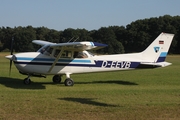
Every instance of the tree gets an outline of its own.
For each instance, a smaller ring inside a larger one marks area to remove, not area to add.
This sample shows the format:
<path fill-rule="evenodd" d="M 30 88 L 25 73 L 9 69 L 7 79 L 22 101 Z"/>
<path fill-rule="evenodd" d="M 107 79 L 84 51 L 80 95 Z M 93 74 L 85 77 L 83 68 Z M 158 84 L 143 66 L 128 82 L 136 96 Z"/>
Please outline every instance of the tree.
<path fill-rule="evenodd" d="M 15 51 L 17 52 L 30 51 L 34 51 L 34 48 L 32 44 L 32 40 L 36 39 L 36 32 L 33 28 L 32 26 L 28 26 L 26 27 L 18 27 L 14 29 L 14 41 Z"/>
<path fill-rule="evenodd" d="M 115 53 L 122 53 L 124 52 L 124 48 L 120 42 L 118 40 L 117 42 L 116 36 L 112 29 L 109 27 L 110 28 L 103 27 L 102 26 L 99 30 L 94 32 L 94 35 L 91 35 L 94 37 L 94 41 L 107 44 L 108 45 L 107 49 L 98 50 L 100 51 L 98 52 L 110 54 Z"/>
<path fill-rule="evenodd" d="M 1 45 L 4 47 L 1 47 L 1 50 L 9 49 L 10 51 L 11 45 L 11 40 L 14 35 L 14 30 L 12 28 L 8 27 L 4 28 L 6 27 L 2 27 L 0 33 L 1 31 L 0 35 Z"/>
<path fill-rule="evenodd" d="M 62 42 L 75 41 L 91 41 L 103 43 L 108 45 L 108 47 L 100 50 L 96 52 L 99 52 L 109 54 L 120 53 L 124 53 L 124 48 L 126 52 L 139 52 L 143 50 L 162 32 L 166 32 L 175 34 L 169 53 L 180 53 L 180 16 L 176 16 L 164 15 L 165 16 L 154 17 L 147 19 L 145 19 L 137 20 L 127 25 L 126 27 L 122 26 L 117 26 L 101 27 L 101 28 L 97 30 L 93 30 L 89 31 L 85 29 L 76 29 L 68 28 L 63 31 L 58 31 L 53 29 L 49 29 L 46 27 L 41 27 L 33 28 L 32 26 L 22 27 L 21 26 L 12 28 L 8 27 L 1 27 L 0 30 L 0 51 L 6 50 L 4 51 L 10 50 L 12 36 L 13 37 L 14 35 L 15 42 L 14 49 L 17 51 L 15 52 L 32 51 L 36 50 L 40 47 L 31 43 L 33 39 L 37 39 L 58 43 Z"/>

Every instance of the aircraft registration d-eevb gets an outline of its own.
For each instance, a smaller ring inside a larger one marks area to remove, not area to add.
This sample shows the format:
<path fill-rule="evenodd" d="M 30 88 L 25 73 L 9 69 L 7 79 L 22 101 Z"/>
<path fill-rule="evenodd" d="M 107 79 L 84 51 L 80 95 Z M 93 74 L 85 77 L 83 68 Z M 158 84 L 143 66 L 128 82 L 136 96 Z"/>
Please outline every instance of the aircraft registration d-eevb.
<path fill-rule="evenodd" d="M 36 52 L 28 52 L 12 54 L 5 57 L 11 60 L 10 68 L 11 70 L 12 60 L 20 73 L 29 76 L 24 79 L 24 84 L 31 84 L 30 76 L 41 77 L 46 77 L 46 75 L 54 75 L 53 82 L 57 83 L 61 83 L 61 76 L 66 74 L 66 78 L 64 82 L 65 86 L 74 86 L 74 81 L 70 77 L 71 74 L 80 73 L 101 72 L 108 71 L 131 70 L 142 68 L 151 68 L 164 67 L 172 64 L 164 61 L 166 57 L 173 38 L 174 34 L 165 33 L 161 33 L 144 51 L 137 53 L 124 54 L 104 55 L 94 55 L 87 50 L 94 50 L 102 48 L 108 45 L 95 42 L 77 42 L 59 43 L 55 43 L 39 40 L 33 40 L 33 43 L 43 46 Z"/>

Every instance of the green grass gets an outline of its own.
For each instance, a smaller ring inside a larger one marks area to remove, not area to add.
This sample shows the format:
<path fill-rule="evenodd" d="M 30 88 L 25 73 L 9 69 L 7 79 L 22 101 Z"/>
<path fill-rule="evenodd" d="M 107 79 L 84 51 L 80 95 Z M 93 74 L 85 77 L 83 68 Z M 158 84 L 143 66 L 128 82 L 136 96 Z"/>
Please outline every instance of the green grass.
<path fill-rule="evenodd" d="M 167 61 L 174 63 L 171 66 L 163 68 L 143 70 L 110 72 L 101 73 L 75 74 L 71 75 L 75 82 L 74 87 L 65 87 L 64 84 L 52 84 L 52 76 L 48 76 L 46 79 L 33 77 L 30 79 L 34 82 L 30 85 L 24 85 L 22 80 L 26 77 L 18 73 L 18 72 L 14 65 L 12 67 L 11 76 L 9 76 L 9 61 L 4 58 L 7 53 L 0 53 L 0 119 L 36 119 L 40 120 L 49 119 L 77 120 L 81 119 L 92 120 L 117 120 L 122 119 L 131 120 L 138 119 L 136 120 L 152 119 L 165 120 L 163 119 L 174 120 L 178 120 L 180 116 L 180 56 L 175 55 L 173 56 L 168 56 Z M 66 79 L 64 75 L 62 79 Z"/>

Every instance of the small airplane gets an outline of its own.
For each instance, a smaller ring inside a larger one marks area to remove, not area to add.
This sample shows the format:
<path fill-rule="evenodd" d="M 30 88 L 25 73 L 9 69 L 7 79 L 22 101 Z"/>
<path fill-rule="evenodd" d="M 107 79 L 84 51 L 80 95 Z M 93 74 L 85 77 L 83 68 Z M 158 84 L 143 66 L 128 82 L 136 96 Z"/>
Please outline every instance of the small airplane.
<path fill-rule="evenodd" d="M 170 46 L 174 36 L 174 34 L 165 33 L 161 33 L 144 51 L 137 53 L 124 54 L 104 55 L 95 55 L 87 50 L 96 50 L 107 46 L 108 45 L 95 42 L 78 42 L 58 43 L 54 43 L 41 40 L 34 40 L 31 42 L 43 46 L 36 52 L 26 52 L 22 53 L 12 54 L 12 46 L 11 49 L 11 55 L 5 57 L 10 60 L 10 69 L 11 71 L 12 60 L 19 71 L 22 75 L 27 75 L 28 77 L 24 79 L 24 84 L 30 84 L 31 82 L 30 77 L 34 76 L 37 77 L 46 77 L 46 75 L 54 75 L 52 79 L 54 83 L 60 83 L 62 74 L 67 76 L 64 82 L 65 86 L 74 86 L 74 81 L 70 77 L 71 74 L 80 73 L 101 72 L 110 71 L 125 70 L 129 70 L 151 68 L 164 67 L 172 64 L 165 61 L 166 57 Z"/>

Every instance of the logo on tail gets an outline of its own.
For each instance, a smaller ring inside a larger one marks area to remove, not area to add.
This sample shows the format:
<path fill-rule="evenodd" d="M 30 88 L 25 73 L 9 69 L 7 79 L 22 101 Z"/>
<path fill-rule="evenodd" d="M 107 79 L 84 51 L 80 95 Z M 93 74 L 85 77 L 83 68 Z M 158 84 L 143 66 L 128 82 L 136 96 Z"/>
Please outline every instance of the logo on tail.
<path fill-rule="evenodd" d="M 154 47 L 154 51 L 157 53 L 159 51 L 160 47 Z"/>

